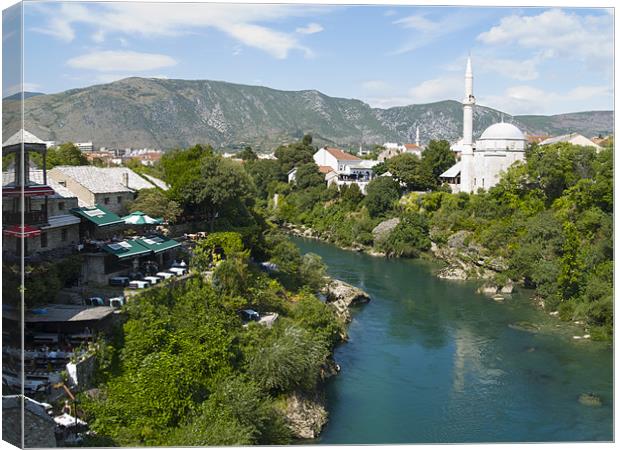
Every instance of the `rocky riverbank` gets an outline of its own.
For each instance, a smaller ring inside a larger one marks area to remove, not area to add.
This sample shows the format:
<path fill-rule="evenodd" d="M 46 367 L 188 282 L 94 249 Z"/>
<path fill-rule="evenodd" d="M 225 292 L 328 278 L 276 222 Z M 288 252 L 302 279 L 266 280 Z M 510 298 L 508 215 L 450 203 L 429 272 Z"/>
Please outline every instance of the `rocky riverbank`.
<path fill-rule="evenodd" d="M 324 395 L 322 391 L 311 393 L 295 393 L 288 396 L 285 400 L 285 406 L 283 411 L 289 427 L 297 439 L 314 439 L 318 437 L 323 427 L 327 423 L 328 415 L 325 404 Z M 347 341 L 346 325 L 351 321 L 351 307 L 370 302 L 370 296 L 364 291 L 340 280 L 328 278 L 322 292 L 328 305 L 332 307 L 343 326 L 341 336 L 342 341 Z M 333 359 L 329 359 L 321 371 L 322 382 L 339 373 L 340 367 Z"/>

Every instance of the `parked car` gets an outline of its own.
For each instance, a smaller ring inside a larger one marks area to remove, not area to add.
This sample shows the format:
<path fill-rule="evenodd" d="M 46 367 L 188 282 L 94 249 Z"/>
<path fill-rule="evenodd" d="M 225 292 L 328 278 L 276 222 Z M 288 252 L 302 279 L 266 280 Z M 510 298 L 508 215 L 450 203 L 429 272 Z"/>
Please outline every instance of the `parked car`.
<path fill-rule="evenodd" d="M 156 276 L 146 276 L 145 278 L 144 276 L 144 281 L 148 281 L 151 285 L 154 285 L 160 282 L 161 280 L 162 279 Z"/>
<path fill-rule="evenodd" d="M 129 288 L 132 289 L 143 289 L 149 286 L 151 284 L 147 281 L 141 280 L 134 280 L 129 283 Z"/>
<path fill-rule="evenodd" d="M 172 272 L 179 276 L 183 275 L 187 273 L 187 268 L 179 267 L 171 267 L 168 272 Z"/>
<path fill-rule="evenodd" d="M 117 296 L 119 297 L 114 297 L 109 299 L 110 308 L 111 307 L 117 309 L 122 307 L 125 303 L 125 298 L 122 296 Z"/>
<path fill-rule="evenodd" d="M 260 314 L 254 310 L 250 309 L 245 309 L 240 312 L 241 315 L 244 320 L 251 321 L 259 321 L 260 319 Z"/>
<path fill-rule="evenodd" d="M 122 287 L 128 286 L 130 281 L 131 281 L 129 277 L 122 276 L 119 276 L 115 277 L 110 277 L 109 280 L 109 285 L 112 286 L 124 286 Z"/>
<path fill-rule="evenodd" d="M 171 278 L 175 276 L 175 274 L 170 272 L 159 272 L 155 275 L 165 280 Z"/>
<path fill-rule="evenodd" d="M 99 297 L 90 297 L 84 300 L 84 305 L 89 306 L 104 306 L 105 302 L 103 298 Z"/>

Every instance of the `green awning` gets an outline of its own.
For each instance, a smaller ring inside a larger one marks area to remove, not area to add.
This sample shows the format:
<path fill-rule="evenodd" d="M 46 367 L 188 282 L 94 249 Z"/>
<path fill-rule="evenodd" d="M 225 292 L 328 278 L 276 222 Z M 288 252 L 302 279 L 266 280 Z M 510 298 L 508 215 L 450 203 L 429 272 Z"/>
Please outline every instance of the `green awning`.
<path fill-rule="evenodd" d="M 181 244 L 175 240 L 166 238 L 162 236 L 156 235 L 135 239 L 142 245 L 147 248 L 151 250 L 156 254 L 180 246 Z"/>
<path fill-rule="evenodd" d="M 138 239 L 134 239 L 132 240 L 126 240 L 119 242 L 115 243 L 107 244 L 102 247 L 103 250 L 116 256 L 120 259 L 135 257 L 151 253 L 152 250 L 146 247 L 140 243 Z"/>
<path fill-rule="evenodd" d="M 118 224 L 124 224 L 124 220 L 114 213 L 97 203 L 94 207 L 89 207 L 73 208 L 71 212 L 93 223 L 98 227 L 100 227 Z"/>

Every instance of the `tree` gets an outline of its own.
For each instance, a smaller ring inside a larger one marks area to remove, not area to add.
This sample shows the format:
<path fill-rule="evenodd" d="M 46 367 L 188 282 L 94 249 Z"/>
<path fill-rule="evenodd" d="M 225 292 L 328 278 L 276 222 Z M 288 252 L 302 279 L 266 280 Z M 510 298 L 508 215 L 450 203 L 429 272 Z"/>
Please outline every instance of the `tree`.
<path fill-rule="evenodd" d="M 177 201 L 169 199 L 165 192 L 156 188 L 151 189 L 143 189 L 139 191 L 136 199 L 128 205 L 129 212 L 141 211 L 154 218 L 158 218 L 162 217 L 169 222 L 174 222 L 180 217 L 182 210 Z"/>
<path fill-rule="evenodd" d="M 434 178 L 436 183 L 440 184 L 439 176 L 456 163 L 454 153 L 450 148 L 449 142 L 445 140 L 431 140 L 425 149 L 422 153 L 422 160 L 423 164 L 432 175 Z"/>
<path fill-rule="evenodd" d="M 365 203 L 371 216 L 376 217 L 383 215 L 394 207 L 394 203 L 400 198 L 400 187 L 396 181 L 389 177 L 377 177 L 369 182 L 367 189 L 367 194 L 365 199 Z"/>
<path fill-rule="evenodd" d="M 404 257 L 417 257 L 420 253 L 429 249 L 431 245 L 428 223 L 422 215 L 415 213 L 411 213 L 402 217 L 400 222 L 388 235 L 384 240 L 378 243 L 380 248 L 389 256 Z"/>
<path fill-rule="evenodd" d="M 246 146 L 243 151 L 241 151 L 238 155 L 239 158 L 245 161 L 257 160 L 258 158 L 257 154 L 254 152 L 251 146 Z"/>
<path fill-rule="evenodd" d="M 72 166 L 89 165 L 89 161 L 79 148 L 72 143 L 68 142 L 56 147 L 52 147 L 47 151 L 46 164 L 48 170 L 54 167 L 63 165 Z"/>
<path fill-rule="evenodd" d="M 295 143 L 278 147 L 274 153 L 281 165 L 282 172 L 286 173 L 294 167 L 297 167 L 303 164 L 313 162 L 313 156 L 316 150 L 311 144 L 313 138 L 309 135 L 305 135 L 302 141 Z"/>
<path fill-rule="evenodd" d="M 279 161 L 266 159 L 249 160 L 245 164 L 246 170 L 252 178 L 256 187 L 257 193 L 259 197 L 265 199 L 273 193 L 277 189 L 278 183 L 286 181 L 286 177 L 284 173 L 282 173 Z"/>
<path fill-rule="evenodd" d="M 386 164 L 393 177 L 398 180 L 406 184 L 409 190 L 425 190 L 431 188 L 434 184 L 430 170 L 424 165 L 420 159 L 415 155 L 407 153 L 403 153 L 388 160 Z"/>
<path fill-rule="evenodd" d="M 298 167 L 295 181 L 297 188 L 301 189 L 305 189 L 318 186 L 325 184 L 325 179 L 323 175 L 319 172 L 319 168 L 314 162 L 310 162 L 302 165 Z"/>

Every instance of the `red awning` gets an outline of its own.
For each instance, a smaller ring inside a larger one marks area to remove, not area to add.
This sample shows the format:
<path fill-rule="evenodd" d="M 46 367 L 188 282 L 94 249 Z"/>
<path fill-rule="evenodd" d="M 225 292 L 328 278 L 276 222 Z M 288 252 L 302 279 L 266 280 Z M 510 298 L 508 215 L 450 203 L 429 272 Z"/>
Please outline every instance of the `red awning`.
<path fill-rule="evenodd" d="M 12 225 L 3 230 L 4 235 L 13 236 L 19 238 L 30 238 L 35 237 L 40 235 L 41 233 L 40 229 L 27 225 L 23 226 L 19 225 Z"/>
<path fill-rule="evenodd" d="M 43 196 L 54 195 L 54 191 L 51 187 L 43 185 L 39 185 L 37 186 L 25 186 L 23 190 L 24 196 Z M 22 195 L 22 190 L 20 186 L 3 186 L 2 191 L 2 196 L 18 196 Z"/>

